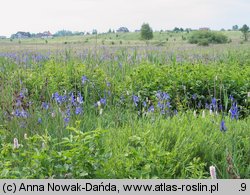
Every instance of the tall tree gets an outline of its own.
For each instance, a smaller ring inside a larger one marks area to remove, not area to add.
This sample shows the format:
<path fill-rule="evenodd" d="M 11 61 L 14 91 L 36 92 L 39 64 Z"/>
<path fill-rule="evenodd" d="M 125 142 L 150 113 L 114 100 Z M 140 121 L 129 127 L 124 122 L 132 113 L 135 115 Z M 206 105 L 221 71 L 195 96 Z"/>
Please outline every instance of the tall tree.
<path fill-rule="evenodd" d="M 149 40 L 153 38 L 153 31 L 151 27 L 150 27 L 148 23 L 144 23 L 141 27 L 141 32 L 140 30 L 141 34 L 141 38 L 144 40 Z"/>
<path fill-rule="evenodd" d="M 242 28 L 239 30 L 243 33 L 244 39 L 246 42 L 248 39 L 249 28 L 245 23 Z"/>
<path fill-rule="evenodd" d="M 237 31 L 238 31 L 239 28 L 238 25 L 234 25 L 232 28 L 232 30 Z"/>

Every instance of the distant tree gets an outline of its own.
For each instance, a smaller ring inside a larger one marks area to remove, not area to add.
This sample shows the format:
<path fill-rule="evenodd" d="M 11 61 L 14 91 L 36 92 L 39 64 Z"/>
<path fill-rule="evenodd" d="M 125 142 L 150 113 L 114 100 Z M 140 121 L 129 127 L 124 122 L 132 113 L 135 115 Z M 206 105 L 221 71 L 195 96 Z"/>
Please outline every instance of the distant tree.
<path fill-rule="evenodd" d="M 97 30 L 95 29 L 92 30 L 92 35 L 96 35 L 97 34 Z"/>
<path fill-rule="evenodd" d="M 178 32 L 181 30 L 177 27 L 176 27 L 172 30 L 177 33 Z"/>
<path fill-rule="evenodd" d="M 74 34 L 72 35 L 78 35 L 76 36 L 83 35 L 84 35 L 84 32 L 80 32 L 76 31 L 72 33 Z"/>
<path fill-rule="evenodd" d="M 17 35 L 13 34 L 10 36 L 10 40 L 11 38 L 12 40 L 16 38 L 14 37 Z"/>
<path fill-rule="evenodd" d="M 129 32 L 129 31 L 127 27 L 121 27 L 115 32 L 123 32 L 124 33 Z"/>
<path fill-rule="evenodd" d="M 192 29 L 191 28 L 187 28 L 184 30 L 188 33 L 192 31 Z"/>
<path fill-rule="evenodd" d="M 238 25 L 234 25 L 232 28 L 232 30 L 236 31 L 240 30 L 239 29 Z"/>
<path fill-rule="evenodd" d="M 249 28 L 245 23 L 242 28 L 239 30 L 243 33 L 244 39 L 244 41 L 247 41 L 248 39 Z"/>
<path fill-rule="evenodd" d="M 141 27 L 140 34 L 141 32 L 141 38 L 144 40 L 149 40 L 153 38 L 153 31 L 151 27 L 150 27 L 148 23 L 144 23 Z"/>
<path fill-rule="evenodd" d="M 73 35 L 72 31 L 66 30 L 59 30 L 61 31 L 57 31 L 54 35 L 55 36 L 72 36 Z"/>

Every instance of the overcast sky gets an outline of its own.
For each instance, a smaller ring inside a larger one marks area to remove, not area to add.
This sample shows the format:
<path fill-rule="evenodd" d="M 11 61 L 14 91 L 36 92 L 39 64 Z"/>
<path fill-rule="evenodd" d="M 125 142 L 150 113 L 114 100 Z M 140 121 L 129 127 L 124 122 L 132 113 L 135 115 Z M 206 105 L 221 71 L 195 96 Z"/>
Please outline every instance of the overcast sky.
<path fill-rule="evenodd" d="M 244 24 L 250 25 L 250 0 L 0 0 L 0 35 L 5 35 L 7 36 L 18 31 L 41 32 L 49 30 L 53 33 L 59 30 L 64 29 L 75 31 L 91 31 L 95 28 L 100 32 L 106 32 L 109 28 L 116 29 L 123 25 L 131 30 L 139 29 L 143 22 L 147 22 L 154 30 L 167 29 L 172 29 L 176 26 L 185 28 L 190 27 L 190 28 L 209 27 L 213 29 L 230 28 L 237 23 L 240 27 Z"/>

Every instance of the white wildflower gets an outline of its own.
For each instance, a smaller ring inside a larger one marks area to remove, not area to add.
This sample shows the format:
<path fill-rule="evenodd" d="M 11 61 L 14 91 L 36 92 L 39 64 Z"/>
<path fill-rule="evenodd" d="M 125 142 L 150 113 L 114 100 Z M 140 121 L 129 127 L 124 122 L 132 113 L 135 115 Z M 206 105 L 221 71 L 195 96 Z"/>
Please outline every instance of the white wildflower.
<path fill-rule="evenodd" d="M 80 103 L 80 97 L 77 97 L 77 102 Z"/>
<path fill-rule="evenodd" d="M 42 144 L 42 149 L 46 149 L 44 148 L 46 147 L 44 141 Z"/>
<path fill-rule="evenodd" d="M 102 115 L 103 111 L 102 107 L 99 112 L 100 115 Z"/>
<path fill-rule="evenodd" d="M 14 149 L 18 149 L 19 147 L 18 139 L 16 138 L 14 138 Z"/>
<path fill-rule="evenodd" d="M 210 173 L 211 179 L 217 179 L 216 176 L 216 170 L 214 166 L 210 166 L 209 169 L 210 169 Z"/>
<path fill-rule="evenodd" d="M 205 110 L 203 110 L 202 114 L 202 118 L 205 118 Z"/>
<path fill-rule="evenodd" d="M 101 107 L 101 102 L 99 100 L 97 103 L 98 108 L 99 107 Z"/>
<path fill-rule="evenodd" d="M 209 112 L 211 116 L 212 114 L 213 116 L 213 112 L 211 108 Z"/>
<path fill-rule="evenodd" d="M 28 139 L 27 133 L 24 134 L 24 139 Z"/>
<path fill-rule="evenodd" d="M 55 112 L 52 112 L 51 114 L 52 118 L 55 118 L 55 114 L 56 116 Z"/>
<path fill-rule="evenodd" d="M 194 117 L 197 117 L 196 110 L 194 110 L 194 114 L 193 112 Z"/>

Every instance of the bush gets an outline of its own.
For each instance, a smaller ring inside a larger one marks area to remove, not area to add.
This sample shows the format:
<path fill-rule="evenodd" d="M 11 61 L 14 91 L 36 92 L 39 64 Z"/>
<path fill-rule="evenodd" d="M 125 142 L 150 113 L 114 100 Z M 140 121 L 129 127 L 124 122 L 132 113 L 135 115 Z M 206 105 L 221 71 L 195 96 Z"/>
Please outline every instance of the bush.
<path fill-rule="evenodd" d="M 228 41 L 228 37 L 222 34 L 217 32 L 205 31 L 195 31 L 197 32 L 193 32 L 189 38 L 189 43 L 194 44 L 196 44 L 206 46 L 210 44 L 218 44 L 227 43 Z"/>
<path fill-rule="evenodd" d="M 209 43 L 207 39 L 203 39 L 199 41 L 198 44 L 200 46 L 209 46 Z"/>

